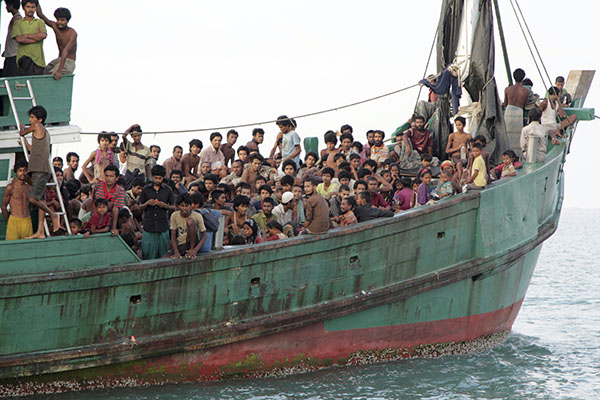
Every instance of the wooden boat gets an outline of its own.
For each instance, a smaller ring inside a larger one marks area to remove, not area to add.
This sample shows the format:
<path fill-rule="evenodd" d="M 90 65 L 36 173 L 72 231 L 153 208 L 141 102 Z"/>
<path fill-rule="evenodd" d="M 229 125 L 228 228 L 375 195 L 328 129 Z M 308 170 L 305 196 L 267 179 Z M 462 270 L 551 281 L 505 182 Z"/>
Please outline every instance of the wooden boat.
<path fill-rule="evenodd" d="M 563 199 L 563 166 L 574 134 L 571 129 L 567 140 L 556 146 L 550 144 L 544 163 L 527 163 L 514 179 L 503 179 L 480 192 L 470 192 L 386 218 L 337 229 L 322 235 L 304 236 L 276 242 L 214 250 L 196 260 L 170 260 L 141 261 L 118 236 L 98 235 L 89 239 L 74 236 L 0 243 L 0 395 L 43 393 L 100 387 L 269 376 L 307 371 L 333 365 L 346 365 L 479 351 L 505 340 L 523 301 L 543 243 L 556 230 Z M 62 91 L 66 99 L 62 115 L 49 126 L 55 143 L 61 137 L 76 139 L 79 129 L 70 124 L 69 109 L 72 77 L 56 82 L 50 77 L 38 77 L 34 85 L 38 93 Z M 593 73 L 576 71 L 569 76 L 568 88 L 574 95 L 574 107 L 566 110 L 583 120 L 593 118 L 594 110 L 582 108 Z M 5 162 L 0 161 L 7 183 L 13 160 L 23 155 L 13 146 L 16 133 L 7 117 L 0 139 Z M 4 79 L 4 85 L 24 85 L 23 78 Z"/>

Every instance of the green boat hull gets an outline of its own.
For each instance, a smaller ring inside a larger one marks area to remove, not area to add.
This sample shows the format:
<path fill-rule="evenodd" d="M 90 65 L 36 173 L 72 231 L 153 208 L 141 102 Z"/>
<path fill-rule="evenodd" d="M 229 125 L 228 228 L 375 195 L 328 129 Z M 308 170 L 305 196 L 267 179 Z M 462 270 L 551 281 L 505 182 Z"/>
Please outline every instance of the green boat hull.
<path fill-rule="evenodd" d="M 168 260 L 138 261 L 120 238 L 102 235 L 88 239 L 70 237 L 0 244 L 0 259 L 5 260 L 0 277 L 0 394 L 45 393 L 49 391 L 138 384 L 219 379 L 303 371 L 335 364 L 347 364 L 478 350 L 501 341 L 513 324 L 530 281 L 543 242 L 556 230 L 562 202 L 562 167 L 568 143 L 550 149 L 545 163 L 526 165 L 516 178 L 504 179 L 484 191 L 465 194 L 391 217 L 332 231 L 324 235 L 306 236 L 271 243 L 214 251 L 194 261 Z"/>

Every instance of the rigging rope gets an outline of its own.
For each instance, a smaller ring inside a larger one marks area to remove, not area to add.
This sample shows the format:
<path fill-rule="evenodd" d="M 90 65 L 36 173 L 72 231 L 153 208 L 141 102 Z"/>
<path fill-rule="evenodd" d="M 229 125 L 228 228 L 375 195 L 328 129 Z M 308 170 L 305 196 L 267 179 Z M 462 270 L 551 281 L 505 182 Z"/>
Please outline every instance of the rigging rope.
<path fill-rule="evenodd" d="M 510 0 L 510 3 L 513 10 L 518 23 L 522 32 L 527 45 L 534 62 L 541 79 L 543 85 L 544 83 L 544 78 L 539 66 L 532 49 L 526 34 L 524 30 L 512 0 Z"/>
<path fill-rule="evenodd" d="M 518 0 L 514 0 L 516 4 L 522 19 L 528 32 L 539 59 L 550 85 L 550 87 L 554 85 L 549 75 L 542 58 L 535 41 L 529 28 L 526 20 L 520 7 Z"/>
<path fill-rule="evenodd" d="M 367 103 L 411 89 L 419 85 L 418 83 L 394 91 L 356 102 L 336 107 L 314 112 L 290 117 L 290 119 L 299 119 L 335 111 Z M 158 131 L 144 131 L 145 134 L 156 134 L 179 133 L 188 133 L 214 131 L 248 127 L 274 123 L 278 120 L 270 120 L 264 121 L 227 126 L 182 130 Z M 98 135 L 100 132 L 81 132 L 81 135 Z M 122 134 L 122 132 L 116 134 Z"/>
<path fill-rule="evenodd" d="M 439 29 L 436 29 L 435 32 L 433 40 L 426 65 L 423 75 L 422 79 L 426 79 L 427 73 L 431 59 L 434 47 L 435 47 L 437 37 Z M 413 112 L 413 115 L 416 111 L 419 100 L 423 87 L 422 85 L 421 85 L 417 96 Z"/>

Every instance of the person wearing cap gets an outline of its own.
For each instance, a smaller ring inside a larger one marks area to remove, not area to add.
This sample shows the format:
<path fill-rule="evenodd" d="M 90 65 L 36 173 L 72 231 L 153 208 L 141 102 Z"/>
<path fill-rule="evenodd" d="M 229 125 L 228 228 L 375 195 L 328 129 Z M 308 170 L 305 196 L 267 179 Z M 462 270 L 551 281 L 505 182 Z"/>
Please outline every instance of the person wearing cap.
<path fill-rule="evenodd" d="M 276 221 L 283 227 L 283 231 L 288 237 L 295 236 L 297 226 L 293 219 L 294 194 L 288 191 L 283 193 L 280 204 L 273 209 L 272 214 L 276 217 Z"/>

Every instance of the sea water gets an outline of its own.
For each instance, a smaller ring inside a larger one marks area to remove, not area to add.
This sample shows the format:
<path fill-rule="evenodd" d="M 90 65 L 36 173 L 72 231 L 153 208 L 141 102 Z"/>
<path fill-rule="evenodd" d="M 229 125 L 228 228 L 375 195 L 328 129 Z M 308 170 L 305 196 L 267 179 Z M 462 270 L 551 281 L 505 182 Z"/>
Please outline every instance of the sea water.
<path fill-rule="evenodd" d="M 506 342 L 496 348 L 477 354 L 458 356 L 448 356 L 436 359 L 417 359 L 366 366 L 348 367 L 337 367 L 306 374 L 274 379 L 241 380 L 206 384 L 202 383 L 63 394 L 51 397 L 58 400 L 101 399 L 194 399 L 250 399 L 254 400 L 321 399 L 600 399 L 600 250 L 600 210 L 587 210 L 565 209 L 558 230 L 544 245 L 536 270 L 520 313 Z"/>

